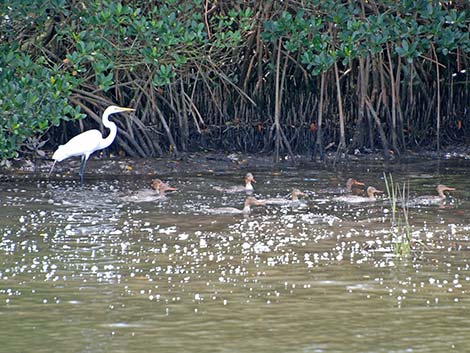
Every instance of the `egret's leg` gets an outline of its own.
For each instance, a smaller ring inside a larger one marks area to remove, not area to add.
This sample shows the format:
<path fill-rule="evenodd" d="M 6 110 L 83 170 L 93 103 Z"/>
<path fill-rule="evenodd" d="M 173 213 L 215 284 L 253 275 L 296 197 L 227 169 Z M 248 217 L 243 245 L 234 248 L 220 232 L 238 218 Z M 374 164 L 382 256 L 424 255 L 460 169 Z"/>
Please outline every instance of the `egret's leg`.
<path fill-rule="evenodd" d="M 79 175 L 81 179 L 81 183 L 83 186 L 84 182 L 84 172 L 87 160 L 86 156 L 84 155 L 83 154 L 79 171 Z"/>
<path fill-rule="evenodd" d="M 50 170 L 48 177 L 50 178 L 51 175 L 53 171 L 55 165 L 57 161 L 58 160 L 54 160 L 53 164 Z"/>

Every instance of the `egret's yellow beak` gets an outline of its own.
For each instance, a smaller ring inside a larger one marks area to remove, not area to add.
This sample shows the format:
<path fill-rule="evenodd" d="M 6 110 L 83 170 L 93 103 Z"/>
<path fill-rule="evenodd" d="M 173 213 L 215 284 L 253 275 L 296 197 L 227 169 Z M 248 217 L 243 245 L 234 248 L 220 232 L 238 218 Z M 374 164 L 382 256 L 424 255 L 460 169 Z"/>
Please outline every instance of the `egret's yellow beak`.
<path fill-rule="evenodd" d="M 122 107 L 118 107 L 118 110 L 121 111 L 134 111 L 136 110 L 132 108 Z"/>

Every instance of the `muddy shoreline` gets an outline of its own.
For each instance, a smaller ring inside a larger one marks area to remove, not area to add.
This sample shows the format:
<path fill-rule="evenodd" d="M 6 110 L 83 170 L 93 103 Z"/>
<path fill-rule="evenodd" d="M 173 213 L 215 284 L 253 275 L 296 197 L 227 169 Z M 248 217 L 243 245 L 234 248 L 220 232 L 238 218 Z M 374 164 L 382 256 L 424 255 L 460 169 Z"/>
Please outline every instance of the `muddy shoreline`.
<path fill-rule="evenodd" d="M 294 162 L 290 157 L 286 156 L 276 164 L 271 154 L 252 154 L 234 153 L 196 152 L 194 153 L 182 153 L 177 157 L 133 158 L 113 156 L 94 155 L 89 159 L 86 169 L 86 174 L 107 175 L 145 175 L 149 176 L 156 175 L 211 173 L 220 173 L 251 169 L 279 169 L 300 167 L 304 168 L 313 167 L 335 167 L 335 153 L 326 153 L 324 161 L 313 161 L 309 155 L 297 155 Z M 381 153 L 359 154 L 345 156 L 336 165 L 360 164 L 361 161 L 396 164 L 403 163 L 411 163 L 416 160 L 470 160 L 470 148 L 455 149 L 449 150 L 444 150 L 440 153 L 432 151 L 409 152 L 401 156 L 392 156 L 387 161 Z M 48 174 L 53 161 L 45 158 L 37 159 L 18 158 L 7 162 L 0 166 L 0 175 L 5 177 L 35 174 Z M 80 157 L 68 159 L 55 165 L 54 174 L 63 176 L 77 174 L 80 163 Z"/>

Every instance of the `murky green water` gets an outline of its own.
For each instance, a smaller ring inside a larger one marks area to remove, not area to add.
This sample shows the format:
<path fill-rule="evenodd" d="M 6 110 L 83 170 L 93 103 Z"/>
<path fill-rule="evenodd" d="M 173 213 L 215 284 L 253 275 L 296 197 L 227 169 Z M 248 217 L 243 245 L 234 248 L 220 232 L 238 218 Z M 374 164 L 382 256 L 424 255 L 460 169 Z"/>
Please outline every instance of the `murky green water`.
<path fill-rule="evenodd" d="M 399 352 L 466 352 L 470 346 L 470 269 L 469 265 L 470 205 L 470 161 L 422 162 L 388 166 L 364 162 L 336 171 L 324 169 L 249 170 L 256 176 L 255 195 L 260 198 L 283 195 L 295 187 L 308 192 L 307 207 L 256 207 L 250 216 L 215 216 L 204 213 L 208 207 L 233 206 L 241 208 L 245 195 L 229 195 L 213 190 L 212 186 L 231 186 L 242 180 L 244 171 L 217 175 L 209 173 L 159 176 L 180 190 L 163 201 L 133 202 L 129 197 L 147 191 L 151 178 L 87 177 L 86 185 L 81 188 L 77 180 L 46 180 L 34 175 L 18 177 L 4 175 L 0 181 L 0 352 Z M 437 183 L 458 187 L 452 202 L 445 207 L 431 206 L 409 208 L 415 249 L 405 258 L 394 257 L 391 242 L 390 206 L 384 201 L 368 204 L 350 205 L 333 201 L 336 187 L 352 176 L 384 190 L 383 171 L 391 172 L 398 182 L 409 181 L 412 194 L 432 194 Z"/>

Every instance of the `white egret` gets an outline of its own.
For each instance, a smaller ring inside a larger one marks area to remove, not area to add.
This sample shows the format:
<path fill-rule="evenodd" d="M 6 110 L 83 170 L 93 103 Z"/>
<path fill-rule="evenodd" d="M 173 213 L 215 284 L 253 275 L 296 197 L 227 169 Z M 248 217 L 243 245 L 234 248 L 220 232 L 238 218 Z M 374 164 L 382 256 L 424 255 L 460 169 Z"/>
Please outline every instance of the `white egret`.
<path fill-rule="evenodd" d="M 130 111 L 135 111 L 135 109 L 115 106 L 110 106 L 103 112 L 102 121 L 104 126 L 110 129 L 109 134 L 105 139 L 99 130 L 95 129 L 86 131 L 74 137 L 64 145 L 60 145 L 51 158 L 55 161 L 54 162 L 51 168 L 49 175 L 50 176 L 56 163 L 73 156 L 82 156 L 82 158 L 79 173 L 82 185 L 83 183 L 85 166 L 88 159 L 93 152 L 106 148 L 111 145 L 115 138 L 117 133 L 117 127 L 115 123 L 109 121 L 108 116 L 115 113 Z"/>

